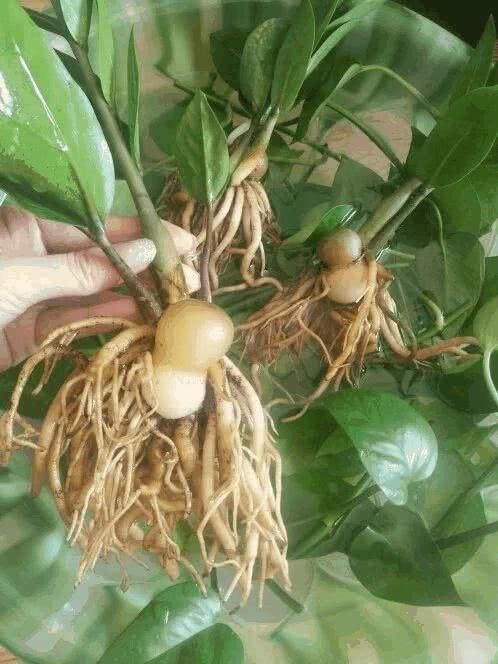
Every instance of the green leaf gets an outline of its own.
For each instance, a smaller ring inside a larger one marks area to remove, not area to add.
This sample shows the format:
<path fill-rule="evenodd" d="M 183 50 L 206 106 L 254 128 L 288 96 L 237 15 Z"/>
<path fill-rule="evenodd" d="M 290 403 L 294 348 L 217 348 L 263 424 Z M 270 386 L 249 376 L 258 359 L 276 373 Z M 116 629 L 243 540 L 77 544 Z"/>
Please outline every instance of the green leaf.
<path fill-rule="evenodd" d="M 444 451 L 439 453 L 437 465 L 431 477 L 417 485 L 414 485 L 410 500 L 410 507 L 419 513 L 423 518 L 426 525 L 436 539 L 446 537 L 484 525 L 486 521 L 483 502 L 480 494 L 469 497 L 461 507 L 448 519 L 439 525 L 440 520 L 444 517 L 448 509 L 461 494 L 470 487 L 474 480 L 474 474 L 471 465 L 467 462 L 455 451 Z M 442 550 L 442 557 L 451 574 L 455 573 L 475 554 L 483 539 L 476 538 L 461 545 Z"/>
<path fill-rule="evenodd" d="M 496 111 L 498 104 L 498 86 L 475 89 L 458 100 L 438 122 L 418 153 L 414 165 L 415 173 L 419 178 L 435 187 L 443 187 L 457 182 L 478 167 L 488 154 L 493 146 L 498 132 L 498 115 Z"/>
<path fill-rule="evenodd" d="M 314 43 L 315 33 L 313 10 L 309 0 L 302 0 L 296 14 L 292 19 L 291 24 L 277 58 L 271 92 L 271 101 L 273 108 L 281 112 L 287 112 L 293 107 L 301 87 L 306 77 L 306 74 Z"/>
<path fill-rule="evenodd" d="M 257 110 L 263 110 L 265 106 L 272 83 L 278 54 L 288 28 L 288 23 L 283 19 L 274 18 L 266 21 L 261 24 L 250 34 L 245 43 L 240 64 L 240 87 L 243 95 L 253 106 Z"/>
<path fill-rule="evenodd" d="M 498 296 L 488 301 L 478 312 L 474 320 L 474 333 L 480 341 L 482 346 L 486 350 L 493 350 L 498 347 Z"/>
<path fill-rule="evenodd" d="M 312 0 L 312 6 L 315 18 L 315 44 L 318 44 L 322 36 L 337 10 L 343 2 L 345 0 Z"/>
<path fill-rule="evenodd" d="M 114 64 L 115 60 L 114 41 L 111 18 L 109 12 L 108 0 L 94 0 L 96 10 L 98 17 L 96 37 L 97 41 L 95 57 L 96 62 L 94 68 L 99 77 L 103 94 L 106 100 L 110 103 L 112 102 L 114 74 Z"/>
<path fill-rule="evenodd" d="M 244 47 L 249 31 L 238 29 L 222 30 L 215 32 L 210 35 L 210 42 L 211 54 L 214 64 L 219 75 L 223 80 L 235 90 L 240 90 L 240 77 L 241 59 Z"/>
<path fill-rule="evenodd" d="M 35 24 L 42 29 L 46 31 L 60 36 L 64 36 L 64 30 L 59 21 L 55 18 L 45 13 L 37 11 L 28 8 L 24 8 L 26 12 Z"/>
<path fill-rule="evenodd" d="M 356 3 L 351 9 L 340 16 L 330 24 L 329 29 L 332 29 L 352 21 L 358 21 L 363 19 L 373 11 L 379 8 L 386 0 L 362 0 Z"/>
<path fill-rule="evenodd" d="M 124 180 L 116 180 L 115 187 L 115 194 L 110 214 L 120 216 L 137 216 L 138 214 L 136 207 L 127 182 Z"/>
<path fill-rule="evenodd" d="M 13 196 L 22 205 L 39 215 L 86 227 L 95 215 L 104 220 L 112 203 L 114 186 L 113 164 L 107 145 L 90 103 L 47 43 L 41 31 L 35 27 L 15 0 L 5 0 L 0 25 L 0 49 L 2 53 L 2 103 L 0 107 L 0 187 Z"/>
<path fill-rule="evenodd" d="M 482 360 L 459 374 L 449 374 L 440 376 L 437 383 L 438 395 L 447 403 L 458 410 L 476 415 L 487 415 L 496 412 L 496 403 L 490 396 L 483 377 L 483 371 Z M 498 383 L 498 357 L 495 353 L 491 359 L 491 374 Z"/>
<path fill-rule="evenodd" d="M 474 190 L 475 194 L 479 200 L 481 212 L 480 217 L 481 225 L 480 229 L 481 233 L 487 232 L 498 218 L 498 189 L 497 185 L 498 179 L 498 164 L 494 163 L 485 163 L 472 172 L 469 177 L 470 184 Z"/>
<path fill-rule="evenodd" d="M 279 448 L 282 458 L 284 475 L 290 475 L 301 472 L 310 466 L 323 443 L 337 427 L 329 412 L 322 408 L 312 408 L 304 416 L 295 422 L 281 423 L 279 427 Z"/>
<path fill-rule="evenodd" d="M 216 624 L 192 637 L 158 657 L 148 662 L 148 664 L 244 664 L 244 650 L 242 642 L 235 632 L 225 624 Z"/>
<path fill-rule="evenodd" d="M 443 221 L 443 226 L 446 233 L 456 232 L 460 231 L 477 235 L 481 234 L 481 204 L 476 190 L 471 181 L 472 175 L 484 167 L 482 165 L 468 176 L 459 182 L 440 189 L 436 189 L 433 195 L 434 200 L 439 208 Z"/>
<path fill-rule="evenodd" d="M 54 0 L 52 4 L 58 13 L 62 17 L 69 32 L 75 41 L 79 44 L 83 46 L 87 44 L 92 11 L 92 4 L 93 0 Z"/>
<path fill-rule="evenodd" d="M 357 390 L 345 390 L 325 398 L 320 404 L 326 407 L 347 434 L 358 451 L 360 458 L 368 472 L 390 501 L 399 505 L 407 502 L 409 484 L 425 479 L 430 476 L 435 467 L 437 459 L 437 441 L 431 428 L 422 416 L 404 401 L 392 394 L 377 391 Z"/>
<path fill-rule="evenodd" d="M 287 248 L 299 246 L 307 243 L 315 246 L 322 238 L 328 236 L 337 228 L 348 223 L 354 215 L 355 211 L 353 207 L 349 205 L 339 205 L 333 207 L 322 214 L 306 222 L 298 232 L 285 239 L 280 246 L 279 250 L 284 250 Z"/>
<path fill-rule="evenodd" d="M 420 516 L 403 507 L 385 504 L 370 521 L 368 526 L 354 540 L 349 552 L 351 567 L 357 578 L 375 596 L 397 602 L 419 606 L 452 606 L 464 604 L 459 596 L 437 547 L 426 528 Z"/>
<path fill-rule="evenodd" d="M 335 29 L 323 42 L 320 46 L 313 54 L 309 62 L 306 73 L 306 78 L 312 74 L 331 52 L 342 40 L 355 26 L 355 22 L 349 22 L 351 23 L 346 23 Z"/>
<path fill-rule="evenodd" d="M 139 122 L 140 108 L 140 77 L 136 51 L 134 27 L 132 29 L 130 35 L 128 53 L 128 124 L 129 130 L 130 152 L 133 157 L 138 168 L 140 168 L 141 159 L 140 156 L 140 126 Z"/>
<path fill-rule="evenodd" d="M 294 234 L 303 226 L 320 216 L 330 208 L 333 201 L 331 188 L 323 185 L 305 183 L 290 187 L 285 184 L 269 189 L 270 200 L 275 211 L 281 231 L 284 237 Z"/>
<path fill-rule="evenodd" d="M 225 134 L 204 93 L 198 90 L 186 109 L 178 126 L 176 141 L 176 157 L 183 184 L 186 189 L 195 199 L 201 203 L 213 202 L 219 194 L 226 183 L 229 173 L 229 153 Z"/>
<path fill-rule="evenodd" d="M 210 590 L 205 598 L 192 580 L 172 586 L 155 597 L 124 630 L 106 651 L 100 660 L 100 664 L 129 664 L 144 664 L 182 643 L 211 626 L 215 622 L 221 611 L 221 603 L 217 594 Z"/>
<path fill-rule="evenodd" d="M 486 85 L 491 69 L 496 41 L 496 30 L 493 15 L 488 20 L 483 33 L 475 49 L 466 64 L 456 82 L 454 90 L 449 102 L 451 104 L 472 90 L 480 87 Z"/>

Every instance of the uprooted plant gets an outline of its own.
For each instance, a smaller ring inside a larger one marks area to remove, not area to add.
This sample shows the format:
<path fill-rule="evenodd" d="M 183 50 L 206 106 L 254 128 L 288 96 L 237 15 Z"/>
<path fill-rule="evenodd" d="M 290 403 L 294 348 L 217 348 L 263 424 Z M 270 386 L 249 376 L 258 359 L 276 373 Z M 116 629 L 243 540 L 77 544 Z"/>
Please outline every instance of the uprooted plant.
<path fill-rule="evenodd" d="M 203 252 L 201 272 L 206 301 L 189 299 L 185 291 L 182 269 L 171 240 L 156 212 L 89 61 L 86 40 L 66 26 L 65 35 L 115 161 L 125 175 L 146 233 L 157 245 L 155 264 L 161 301 L 121 261 L 105 235 L 103 220 L 109 205 L 109 184 L 103 179 L 113 177 L 111 157 L 91 107 L 39 33 L 13 1 L 6 12 L 14 34 L 21 29 L 38 47 L 42 62 L 63 82 L 68 106 L 76 105 L 92 129 L 83 136 L 70 124 L 46 111 L 46 121 L 57 125 L 57 141 L 64 143 L 70 156 L 75 143 L 87 138 L 89 154 L 95 142 L 101 152 L 102 167 L 92 174 L 70 164 L 76 211 L 50 192 L 43 203 L 53 215 L 68 221 L 74 213 L 85 232 L 106 252 L 141 307 L 145 323 L 139 326 L 122 319 L 87 319 L 55 330 L 26 362 L 20 374 L 8 411 L 1 418 L 0 443 L 4 463 L 13 450 L 26 447 L 34 450 L 32 492 L 36 496 L 47 479 L 71 543 L 78 543 L 83 552 L 77 581 L 104 555 L 134 555 L 140 549 L 156 554 L 171 578 L 178 577 L 178 564 L 184 565 L 204 590 L 203 574 L 226 564 L 233 568 L 233 580 L 226 592 L 227 598 L 239 584 L 243 602 L 247 601 L 255 577 L 263 583 L 279 572 L 286 587 L 290 585 L 286 559 L 287 537 L 280 513 L 280 458 L 268 428 L 267 417 L 254 388 L 226 355 L 233 338 L 233 325 L 227 314 L 210 302 L 209 271 L 210 251 Z M 37 391 L 42 390 L 59 360 L 71 359 L 74 369 L 58 391 L 38 432 L 18 414 L 19 400 L 31 374 L 41 362 L 45 368 Z M 175 540 L 176 525 L 188 519 L 196 531 L 204 567 L 199 570 L 184 556 Z M 210 210 L 226 179 L 228 162 L 220 160 L 216 177 L 186 179 L 195 186 L 197 196 Z M 72 344 L 82 333 L 110 329 L 117 333 L 91 358 L 81 354 Z M 28 186 L 22 191 L 23 201 L 40 209 L 39 191 Z M 200 94 L 192 103 L 191 115 L 211 113 Z M 210 155 L 204 154 L 203 169 L 211 169 Z M 210 247 L 212 228 L 207 227 L 205 247 Z M 64 26 L 65 14 L 56 2 L 59 19 Z M 249 201 L 257 189 L 254 185 L 248 194 Z M 10 162 L 15 172 L 17 161 Z"/>

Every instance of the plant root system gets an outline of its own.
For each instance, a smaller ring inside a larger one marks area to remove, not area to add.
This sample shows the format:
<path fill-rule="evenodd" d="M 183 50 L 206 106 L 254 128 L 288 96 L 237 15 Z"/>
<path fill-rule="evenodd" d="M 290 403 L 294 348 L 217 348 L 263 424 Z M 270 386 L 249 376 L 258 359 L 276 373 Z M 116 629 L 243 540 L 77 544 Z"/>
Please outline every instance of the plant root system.
<path fill-rule="evenodd" d="M 312 343 L 316 345 L 326 367 L 325 374 L 317 388 L 301 403 L 301 411 L 283 421 L 290 421 L 302 416 L 309 406 L 324 393 L 330 385 L 335 392 L 345 380 L 352 385 L 362 370 L 366 358 L 379 353 L 380 343 L 399 360 L 419 362 L 426 361 L 446 353 L 469 358 L 466 346 L 479 346 L 477 338 L 464 336 L 445 340 L 428 347 L 418 348 L 413 333 L 400 323 L 396 310 L 396 305 L 388 290 L 393 278 L 392 273 L 367 256 L 359 259 L 365 263 L 367 276 L 359 298 L 350 304 L 340 304 L 329 297 L 332 280 L 330 270 L 305 274 L 301 279 L 282 292 L 278 293 L 260 310 L 251 315 L 246 322 L 236 328 L 242 335 L 249 358 L 256 366 L 260 364 L 270 365 L 275 362 L 281 352 L 286 351 L 299 355 L 305 344 Z"/>
<path fill-rule="evenodd" d="M 265 276 L 266 268 L 266 260 L 263 242 L 264 236 L 274 243 L 280 241 L 269 199 L 263 186 L 259 180 L 247 177 L 243 182 L 229 187 L 217 203 L 214 212 L 212 227 L 213 242 L 209 260 L 209 278 L 213 294 L 243 290 L 247 288 L 271 285 L 280 291 L 283 287 L 275 277 Z M 188 194 L 174 187 L 174 182 L 168 188 L 169 199 L 163 210 L 175 223 L 196 236 L 197 242 L 197 257 L 193 259 L 193 266 L 198 270 L 203 247 L 206 240 L 207 211 L 205 207 L 196 203 Z M 239 284 L 219 288 L 219 276 L 233 255 L 240 256 L 240 273 L 243 281 Z"/>
<path fill-rule="evenodd" d="M 280 512 L 281 460 L 267 425 L 267 417 L 251 384 L 226 357 L 209 368 L 204 408 L 192 415 L 178 420 L 166 420 L 157 414 L 152 387 L 152 356 L 155 328 L 147 325 L 138 326 L 125 320 L 98 318 L 67 326 L 54 332 L 24 365 L 8 411 L 0 418 L 0 450 L 4 464 L 15 448 L 30 448 L 34 452 L 32 490 L 37 496 L 46 478 L 67 531 L 68 542 L 80 545 L 82 553 L 77 582 L 103 557 L 128 555 L 140 562 L 136 552 L 145 551 L 156 555 L 169 576 L 176 578 L 182 564 L 205 591 L 203 576 L 214 568 L 229 565 L 233 570 L 233 581 L 224 593 L 227 599 L 238 585 L 245 603 L 257 578 L 262 583 L 279 573 L 286 587 L 290 586 L 287 562 L 287 536 Z M 33 370 L 41 363 L 45 365 L 38 391 L 43 388 L 58 361 L 68 357 L 75 366 L 49 408 L 39 432 L 18 414 L 19 399 Z M 83 328 L 115 328 L 118 333 L 89 360 L 70 346 Z M 186 520 L 197 535 L 200 550 L 187 557 L 174 537 L 176 525 Z"/>

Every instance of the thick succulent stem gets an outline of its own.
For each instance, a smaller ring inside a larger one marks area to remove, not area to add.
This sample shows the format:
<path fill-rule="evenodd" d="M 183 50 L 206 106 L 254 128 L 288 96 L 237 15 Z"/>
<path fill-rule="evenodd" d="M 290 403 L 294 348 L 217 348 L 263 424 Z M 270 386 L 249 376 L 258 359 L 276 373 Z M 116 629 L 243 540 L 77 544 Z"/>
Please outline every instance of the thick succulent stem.
<path fill-rule="evenodd" d="M 144 235 L 153 241 L 157 250 L 154 267 L 159 279 L 161 291 L 165 300 L 179 299 L 187 295 L 181 263 L 172 238 L 158 216 L 153 203 L 148 193 L 140 174 L 121 134 L 116 118 L 102 95 L 98 81 L 91 67 L 87 52 L 72 39 L 68 39 L 70 46 L 79 65 L 82 77 L 85 83 L 85 88 L 100 122 L 114 159 L 125 177 L 142 223 Z M 116 268 L 121 270 L 122 266 L 116 264 Z"/>

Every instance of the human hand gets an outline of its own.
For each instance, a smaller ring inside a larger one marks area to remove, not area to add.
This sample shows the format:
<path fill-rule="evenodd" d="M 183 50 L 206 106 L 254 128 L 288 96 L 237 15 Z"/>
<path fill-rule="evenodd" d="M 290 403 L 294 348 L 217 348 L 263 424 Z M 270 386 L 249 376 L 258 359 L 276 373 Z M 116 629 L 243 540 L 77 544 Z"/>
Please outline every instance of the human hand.
<path fill-rule="evenodd" d="M 94 316 L 115 316 L 139 321 L 140 315 L 132 297 L 114 293 L 109 290 L 121 283 L 120 277 L 104 254 L 79 230 L 66 224 L 41 220 L 20 208 L 0 207 L 0 372 L 27 357 L 52 330 L 64 324 Z M 139 221 L 134 217 L 110 217 L 106 224 L 106 233 L 119 253 L 135 273 L 144 271 L 151 263 L 155 255 L 155 247 L 151 241 L 140 237 L 141 233 Z M 180 228 L 165 221 L 181 256 L 192 254 L 195 249 L 195 237 Z M 189 292 L 195 292 L 200 286 L 198 274 L 191 268 L 183 266 Z"/>

